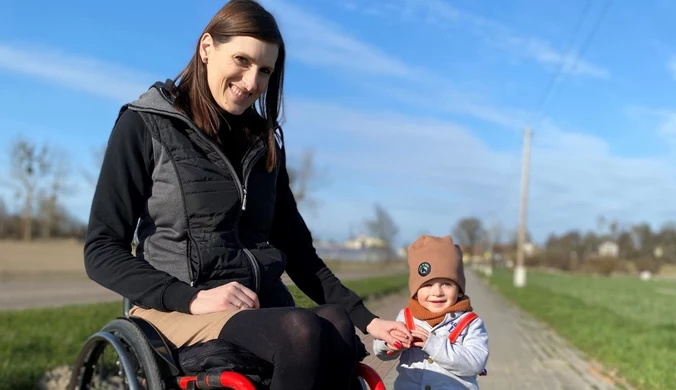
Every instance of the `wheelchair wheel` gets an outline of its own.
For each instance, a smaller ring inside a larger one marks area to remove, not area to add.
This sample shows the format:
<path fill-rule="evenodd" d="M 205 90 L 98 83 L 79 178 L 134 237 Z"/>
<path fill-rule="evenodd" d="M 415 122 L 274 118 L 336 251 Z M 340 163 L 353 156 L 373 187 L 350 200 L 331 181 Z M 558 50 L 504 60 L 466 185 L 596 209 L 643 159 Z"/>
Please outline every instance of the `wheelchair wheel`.
<path fill-rule="evenodd" d="M 69 390 L 78 390 L 110 389 L 108 388 L 135 390 L 163 390 L 167 388 L 162 378 L 162 374 L 154 353 L 143 334 L 135 324 L 125 319 L 116 319 L 104 326 L 101 331 L 91 336 L 86 342 L 75 362 L 73 372 L 69 386 Z M 107 355 L 108 347 L 112 347 L 113 353 L 117 354 L 117 359 L 112 358 Z"/>

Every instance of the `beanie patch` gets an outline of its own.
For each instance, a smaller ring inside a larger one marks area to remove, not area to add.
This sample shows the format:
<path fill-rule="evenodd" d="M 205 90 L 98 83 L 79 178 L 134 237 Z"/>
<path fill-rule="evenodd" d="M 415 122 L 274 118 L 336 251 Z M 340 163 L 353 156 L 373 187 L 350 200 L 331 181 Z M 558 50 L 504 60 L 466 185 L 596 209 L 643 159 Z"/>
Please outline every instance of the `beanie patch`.
<path fill-rule="evenodd" d="M 418 268 L 418 273 L 419 275 L 424 277 L 430 274 L 431 270 L 431 266 L 430 263 L 426 262 L 424 262 L 420 264 Z"/>

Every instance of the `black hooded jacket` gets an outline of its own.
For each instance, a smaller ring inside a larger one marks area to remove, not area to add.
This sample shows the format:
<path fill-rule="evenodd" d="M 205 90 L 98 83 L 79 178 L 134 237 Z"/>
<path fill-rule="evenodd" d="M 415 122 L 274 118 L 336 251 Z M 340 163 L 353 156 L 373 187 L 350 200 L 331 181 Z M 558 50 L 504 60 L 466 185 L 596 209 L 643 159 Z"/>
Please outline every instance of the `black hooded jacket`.
<path fill-rule="evenodd" d="M 168 84 L 156 83 L 136 101 L 123 106 L 110 136 L 93 200 L 85 244 L 85 267 L 90 279 L 144 307 L 165 311 L 189 312 L 189 303 L 197 291 L 237 281 L 257 292 L 262 307 L 293 306 L 293 299 L 280 278 L 284 270 L 302 291 L 318 304 L 333 303 L 344 308 L 356 326 L 363 332 L 375 315 L 366 309 L 361 299 L 341 283 L 315 252 L 310 233 L 298 210 L 290 188 L 283 145 L 278 145 L 278 165 L 271 173 L 266 168 L 267 144 L 264 140 L 260 117 L 252 111 L 238 116 L 227 116 L 227 128 L 222 130 L 221 143 L 216 143 L 199 130 L 191 120 L 173 107 Z M 135 257 L 130 251 L 135 230 L 139 240 Z M 249 138 L 244 138 L 244 126 L 252 130 Z"/>

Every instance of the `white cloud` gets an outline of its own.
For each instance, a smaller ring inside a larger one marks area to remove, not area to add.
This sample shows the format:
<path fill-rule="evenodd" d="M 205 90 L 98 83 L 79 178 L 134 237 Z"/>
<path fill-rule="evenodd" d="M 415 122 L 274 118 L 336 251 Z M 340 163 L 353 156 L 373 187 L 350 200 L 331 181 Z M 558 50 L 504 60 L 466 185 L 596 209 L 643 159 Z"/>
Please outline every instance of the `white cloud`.
<path fill-rule="evenodd" d="M 86 56 L 80 56 L 36 46 L 19 46 L 0 43 L 0 69 L 38 78 L 72 89 L 84 92 L 88 94 L 118 101 L 125 101 L 137 97 L 154 79 L 136 71 Z"/>
<path fill-rule="evenodd" d="M 416 81 L 416 94 L 396 83 L 379 83 L 372 79 L 361 82 L 360 86 L 368 89 L 380 91 L 381 95 L 411 106 L 424 107 L 434 106 L 446 112 L 465 115 L 512 129 L 523 128 L 527 119 L 527 113 L 515 108 L 498 107 L 486 99 L 467 91 L 459 90 L 446 79 L 427 69 L 411 66 L 371 45 L 350 36 L 334 23 L 319 16 L 302 10 L 285 1 L 275 0 L 264 4 L 278 18 L 280 26 L 289 46 L 288 54 L 307 64 L 340 69 L 355 74 L 387 76 Z M 397 11 L 400 7 L 388 2 L 355 3 L 343 3 L 344 9 L 364 11 L 375 9 L 372 13 L 380 15 Z M 446 18 L 454 17 L 454 12 L 443 4 L 430 3 L 430 8 L 436 13 Z"/>
<path fill-rule="evenodd" d="M 563 67 L 563 73 L 593 77 L 598 78 L 607 78 L 611 76 L 608 71 L 583 59 L 577 58 L 576 53 L 563 53 L 552 48 L 549 42 L 537 38 L 520 36 L 508 31 L 507 33 L 498 35 L 493 35 L 487 38 L 491 44 L 503 49 L 512 55 L 519 57 L 530 58 L 541 64 L 559 66 Z"/>
<path fill-rule="evenodd" d="M 671 111 L 665 112 L 661 114 L 661 122 L 658 128 L 658 133 L 661 137 L 667 141 L 674 152 L 676 153 L 676 111 Z"/>
<path fill-rule="evenodd" d="M 500 220 L 506 227 L 516 226 L 518 212 L 521 151 L 507 152 L 493 149 L 466 127 L 451 122 L 409 116 L 394 112 L 352 109 L 330 104 L 293 99 L 288 105 L 287 142 L 290 148 L 298 147 L 303 139 L 329 138 L 325 141 L 313 143 L 319 163 L 330 166 L 332 172 L 343 172 L 326 192 L 325 206 L 311 224 L 321 230 L 337 220 L 349 220 L 343 210 L 335 207 L 337 193 L 343 208 L 350 199 L 359 212 L 366 213 L 376 200 L 391 208 L 403 232 L 413 234 L 423 228 L 448 229 L 458 217 L 473 215 Z M 629 223 L 645 220 L 659 224 L 666 219 L 676 217 L 676 209 L 670 199 L 676 191 L 676 169 L 668 161 L 658 158 L 629 158 L 613 155 L 606 142 L 594 136 L 557 129 L 553 124 L 546 124 L 534 136 L 532 154 L 529 227 L 540 240 L 548 232 L 574 228 L 593 228 L 597 216 L 602 214 Z M 343 192 L 362 183 L 372 183 L 368 193 Z"/>
<path fill-rule="evenodd" d="M 657 135 L 663 139 L 670 148 L 674 157 L 676 157 L 676 109 L 666 109 L 639 107 L 635 106 L 628 108 L 628 113 L 642 123 L 648 123 L 655 127 Z"/>
<path fill-rule="evenodd" d="M 576 60 L 573 53 L 564 53 L 553 48 L 550 43 L 540 38 L 519 34 L 509 27 L 499 22 L 454 7 L 446 2 L 439 0 L 397 0 L 397 6 L 382 3 L 377 14 L 389 18 L 394 16 L 408 22 L 433 24 L 442 29 L 446 29 L 449 24 L 464 24 L 469 27 L 469 31 L 482 38 L 490 45 L 504 51 L 510 56 L 529 59 L 549 67 L 562 65 L 565 73 L 575 75 L 597 78 L 607 78 L 611 76 L 608 70 L 581 58 Z M 377 5 L 371 3 L 368 6 L 369 10 Z M 367 6 L 354 9 L 363 11 Z"/>
<path fill-rule="evenodd" d="M 275 15 L 287 43 L 289 56 L 310 65 L 331 67 L 363 74 L 409 78 L 419 77 L 420 70 L 410 66 L 399 59 L 386 53 L 374 46 L 363 42 L 342 31 L 340 27 L 330 21 L 319 16 L 305 11 L 286 2 L 278 0 L 265 1 L 266 8 Z"/>
<path fill-rule="evenodd" d="M 515 107 L 503 106 L 498 105 L 487 98 L 470 92 L 458 90 L 448 83 L 440 79 L 433 79 L 433 83 L 417 83 L 414 91 L 401 86 L 385 85 L 379 85 L 375 88 L 388 98 L 416 108 L 426 108 L 433 107 L 440 112 L 463 115 L 478 119 L 510 130 L 523 129 L 531 115 L 526 111 Z"/>
<path fill-rule="evenodd" d="M 671 73 L 673 78 L 676 80 L 676 55 L 669 60 L 668 67 Z"/>

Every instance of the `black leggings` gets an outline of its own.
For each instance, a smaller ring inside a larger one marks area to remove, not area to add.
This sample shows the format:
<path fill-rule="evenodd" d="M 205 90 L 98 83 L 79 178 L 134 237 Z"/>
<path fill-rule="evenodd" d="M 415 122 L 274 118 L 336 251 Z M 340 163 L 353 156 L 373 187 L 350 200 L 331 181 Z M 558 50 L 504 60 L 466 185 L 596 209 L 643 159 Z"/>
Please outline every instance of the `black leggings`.
<path fill-rule="evenodd" d="M 334 305 L 322 305 L 310 309 L 286 307 L 241 311 L 228 320 L 218 337 L 249 351 L 274 365 L 274 369 L 270 390 L 306 389 L 348 389 L 357 359 L 355 328 L 345 311 Z"/>

